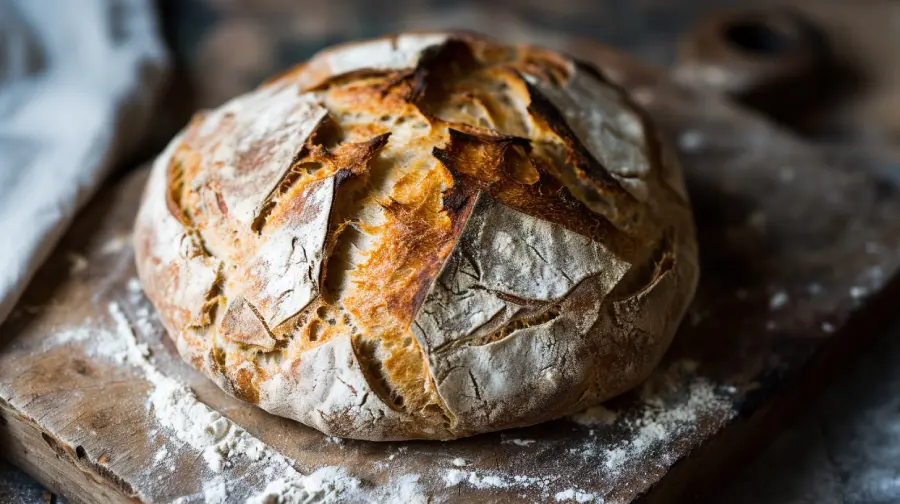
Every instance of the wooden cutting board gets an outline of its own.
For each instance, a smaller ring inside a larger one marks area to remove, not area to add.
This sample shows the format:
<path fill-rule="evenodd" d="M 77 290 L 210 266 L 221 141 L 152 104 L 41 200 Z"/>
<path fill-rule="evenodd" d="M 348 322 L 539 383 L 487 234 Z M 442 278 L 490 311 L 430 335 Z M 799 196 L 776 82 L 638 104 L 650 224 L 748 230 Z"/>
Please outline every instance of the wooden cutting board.
<path fill-rule="evenodd" d="M 890 312 L 888 300 L 900 262 L 900 185 L 872 163 L 823 154 L 708 90 L 680 86 L 664 72 L 641 67 L 608 50 L 592 49 L 581 54 L 604 64 L 613 78 L 629 88 L 680 146 L 697 219 L 703 272 L 698 295 L 664 363 L 642 388 L 575 417 L 532 427 L 449 442 L 372 443 L 335 439 L 230 398 L 180 360 L 136 282 L 129 234 L 147 170 L 142 170 L 103 190 L 79 218 L 0 331 L 0 453 L 73 502 L 243 502 L 286 478 L 305 487 L 309 501 L 476 502 L 550 501 L 579 502 L 680 501 L 711 486 L 807 400 L 823 377 Z M 211 423 L 213 410 L 227 418 Z"/>

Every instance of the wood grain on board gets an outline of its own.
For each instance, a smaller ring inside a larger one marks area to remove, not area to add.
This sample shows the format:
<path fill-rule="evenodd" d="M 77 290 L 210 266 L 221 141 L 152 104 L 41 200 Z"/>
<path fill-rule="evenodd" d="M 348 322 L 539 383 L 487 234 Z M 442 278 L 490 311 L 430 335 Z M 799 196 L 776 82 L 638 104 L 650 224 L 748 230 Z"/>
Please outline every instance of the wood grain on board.
<path fill-rule="evenodd" d="M 0 332 L 0 443 L 8 458 L 74 502 L 169 502 L 180 496 L 202 502 L 211 482 L 223 480 L 229 500 L 240 501 L 261 492 L 272 475 L 263 475 L 258 463 L 236 454 L 222 473 L 213 473 L 199 452 L 160 423 L 147 398 L 155 389 L 146 371 L 108 349 L 132 337 L 149 346 L 149 364 L 162 375 L 180 380 L 195 390 L 198 398 L 289 459 L 304 475 L 323 467 L 342 467 L 360 483 L 357 495 L 376 497 L 401 486 L 408 496 L 451 502 L 493 502 L 554 500 L 628 502 L 648 492 L 646 499 L 675 501 L 704 487 L 723 464 L 757 441 L 781 417 L 800 406 L 831 359 L 864 338 L 863 328 L 890 312 L 879 302 L 900 264 L 900 201 L 897 182 L 869 166 L 830 159 L 752 114 L 735 108 L 710 92 L 678 86 L 662 72 L 638 66 L 616 53 L 587 44 L 572 51 L 605 65 L 611 77 L 627 86 L 680 146 L 698 227 L 703 275 L 697 298 L 664 363 L 644 387 L 577 418 L 452 442 L 375 443 L 337 440 L 230 398 L 181 361 L 148 310 L 147 301 L 135 290 L 130 231 L 146 172 L 140 172 L 104 190 L 80 217 Z M 111 303 L 127 317 L 126 328 L 117 322 Z"/>

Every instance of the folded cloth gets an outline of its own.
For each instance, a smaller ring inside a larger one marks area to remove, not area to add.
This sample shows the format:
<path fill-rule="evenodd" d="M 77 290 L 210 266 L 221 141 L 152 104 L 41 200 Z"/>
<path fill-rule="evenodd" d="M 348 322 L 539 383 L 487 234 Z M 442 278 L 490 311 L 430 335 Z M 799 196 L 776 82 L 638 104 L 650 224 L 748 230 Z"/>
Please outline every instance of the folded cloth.
<path fill-rule="evenodd" d="M 45 260 L 81 205 L 90 197 L 116 159 L 135 145 L 148 124 L 150 108 L 163 79 L 166 58 L 151 0 L 0 0 L 0 323 L 8 315 L 37 268 Z"/>

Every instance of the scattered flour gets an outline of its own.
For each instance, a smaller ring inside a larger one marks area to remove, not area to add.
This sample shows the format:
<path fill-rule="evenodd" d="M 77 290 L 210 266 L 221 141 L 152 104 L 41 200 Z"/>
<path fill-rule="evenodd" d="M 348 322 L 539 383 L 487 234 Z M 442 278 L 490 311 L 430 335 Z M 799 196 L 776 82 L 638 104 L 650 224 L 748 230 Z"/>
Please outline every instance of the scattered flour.
<path fill-rule="evenodd" d="M 459 484 L 467 479 L 467 472 L 462 470 L 454 469 L 449 469 L 444 475 L 443 479 L 446 487 L 454 486 Z"/>
<path fill-rule="evenodd" d="M 392 479 L 390 485 L 386 485 L 382 491 L 378 492 L 373 501 L 376 502 L 395 503 L 412 504 L 426 504 L 432 501 L 423 493 L 422 487 L 419 481 L 420 476 L 416 474 L 407 474 Z"/>
<path fill-rule="evenodd" d="M 139 343 L 136 339 L 130 323 L 119 304 L 116 302 L 111 302 L 108 307 L 111 316 L 116 328 L 116 335 L 118 335 L 121 343 L 107 349 L 108 355 L 112 357 L 117 361 L 121 363 L 127 362 L 140 368 L 147 374 L 148 378 L 152 378 L 151 372 L 161 376 L 147 359 L 150 355 L 149 346 L 145 343 Z"/>
<path fill-rule="evenodd" d="M 554 495 L 554 500 L 561 502 L 567 502 L 572 501 L 580 503 L 589 503 L 591 502 L 602 503 L 603 499 L 592 493 L 583 492 L 573 489 L 567 489 L 567 490 L 559 492 Z"/>
<path fill-rule="evenodd" d="M 333 467 L 324 467 L 305 477 L 285 477 L 270 482 L 264 490 L 248 500 L 248 504 L 286 504 L 338 502 L 344 493 L 358 488 L 358 480 L 347 475 L 345 469 Z"/>
<path fill-rule="evenodd" d="M 208 504 L 224 504 L 227 500 L 228 495 L 225 480 L 221 477 L 217 477 L 203 485 L 203 489 L 204 501 Z"/>
<path fill-rule="evenodd" d="M 478 471 L 469 471 L 458 469 L 449 469 L 444 472 L 443 477 L 445 488 L 461 485 L 466 485 L 473 488 L 482 490 L 487 489 L 532 489 L 537 491 L 544 501 L 549 500 L 551 493 L 550 489 L 556 478 L 548 476 L 544 477 L 536 477 L 524 475 L 512 475 L 482 470 Z M 603 503 L 603 498 L 576 488 L 571 488 L 555 495 L 566 495 L 570 493 L 577 502 L 590 502 Z M 557 500 L 564 500 L 564 497 L 557 497 Z M 580 498 L 589 500 L 576 500 Z"/>
<path fill-rule="evenodd" d="M 155 311 L 150 309 L 149 301 L 144 296 L 144 292 L 140 280 L 136 277 L 130 277 L 126 284 L 129 302 L 134 306 L 134 324 L 139 333 L 146 336 L 155 334 L 158 326 L 153 323 L 157 320 L 157 315 Z"/>
<path fill-rule="evenodd" d="M 465 482 L 471 486 L 478 489 L 495 488 L 507 488 L 516 483 L 514 479 L 504 475 L 489 474 L 485 471 L 480 472 L 476 471 L 467 471 L 456 469 L 448 469 L 444 476 L 445 487 L 453 486 Z"/>
<path fill-rule="evenodd" d="M 777 292 L 772 295 L 769 301 L 769 306 L 770 310 L 776 310 L 780 309 L 784 307 L 788 304 L 789 300 L 789 296 L 786 292 L 782 290 Z"/>
<path fill-rule="evenodd" d="M 120 341 L 119 345 L 106 346 L 105 354 L 117 361 L 130 364 L 141 370 L 153 387 L 148 399 L 148 405 L 159 423 L 180 442 L 197 450 L 213 473 L 219 473 L 231 466 L 232 459 L 240 457 L 261 466 L 256 468 L 269 479 L 276 474 L 281 478 L 269 483 L 265 490 L 253 497 L 249 502 L 288 504 L 307 502 L 326 503 L 338 502 L 342 493 L 359 487 L 359 481 L 340 468 L 324 467 L 307 476 L 302 475 L 294 469 L 289 460 L 246 432 L 239 426 L 198 400 L 190 388 L 163 374 L 150 362 L 150 351 L 146 344 L 139 343 L 128 319 L 118 303 L 112 301 L 108 307 L 117 332 L 112 339 Z M 203 486 L 203 499 L 211 504 L 224 502 L 229 499 L 224 479 L 220 476 Z M 158 462 L 168 457 L 168 449 L 164 447 L 153 458 Z"/>
<path fill-rule="evenodd" d="M 164 446 L 155 454 L 154 458 L 154 462 L 159 463 L 166 459 L 168 457 L 169 453 L 168 449 Z"/>
<path fill-rule="evenodd" d="M 88 327 L 78 327 L 69 330 L 55 331 L 43 341 L 43 346 L 45 351 L 57 346 L 67 345 L 73 343 L 81 343 L 89 341 L 95 336 L 96 331 Z"/>
<path fill-rule="evenodd" d="M 143 289 L 139 278 L 135 277 L 130 277 L 126 283 L 126 287 L 129 294 L 133 301 L 135 296 L 140 299 L 143 293 Z"/>
<path fill-rule="evenodd" d="M 173 432 L 178 439 L 201 451 L 204 460 L 213 472 L 221 472 L 232 452 L 244 454 L 254 461 L 261 458 L 265 448 L 262 442 L 254 438 L 217 412 L 198 400 L 189 388 L 177 381 L 162 374 L 148 360 L 150 353 L 146 344 L 138 343 L 130 324 L 118 303 L 110 302 L 109 311 L 116 325 L 118 335 L 125 340 L 124 350 L 112 355 L 117 361 L 129 363 L 141 369 L 153 387 L 148 401 L 160 424 Z"/>
<path fill-rule="evenodd" d="M 588 440 L 580 450 L 581 456 L 589 458 L 599 457 L 608 476 L 614 478 L 623 472 L 626 466 L 642 466 L 648 464 L 671 464 L 678 455 L 659 451 L 663 446 L 671 445 L 673 440 L 689 435 L 697 430 L 697 421 L 706 413 L 729 417 L 734 413 L 727 398 L 717 394 L 712 383 L 695 375 L 696 363 L 692 361 L 676 361 L 665 372 L 658 372 L 641 387 L 640 394 L 643 403 L 637 416 L 632 418 L 619 418 L 617 423 L 628 429 L 629 433 L 623 441 L 611 446 L 606 444 Z M 677 390 L 687 391 L 675 394 L 669 393 Z"/>
<path fill-rule="evenodd" d="M 295 470 L 291 462 L 197 399 L 190 388 L 163 374 L 153 365 L 150 349 L 138 341 L 134 329 L 145 335 L 139 320 L 150 315 L 140 310 L 147 304 L 137 279 L 128 282 L 128 291 L 135 302 L 127 317 L 119 303 L 110 303 L 108 309 L 115 331 L 99 327 L 83 328 L 52 335 L 56 343 L 80 342 L 97 354 L 139 368 L 152 386 L 147 405 L 170 440 L 152 457 L 155 463 L 168 463 L 174 451 L 194 450 L 216 477 L 203 486 L 202 493 L 196 496 L 210 503 L 226 502 L 247 494 L 248 486 L 229 488 L 227 470 L 236 463 L 249 466 L 267 486 L 247 502 L 276 504 L 302 502 L 329 503 L 358 500 L 372 500 L 373 494 L 360 488 L 360 481 L 338 467 L 324 467 L 305 477 Z M 696 363 L 681 360 L 664 372 L 657 372 L 640 391 L 641 405 L 636 415 L 613 412 L 602 406 L 596 406 L 571 416 L 571 420 L 586 426 L 613 424 L 625 428 L 628 434 L 622 442 L 610 446 L 603 436 L 586 438 L 578 454 L 594 462 L 605 476 L 613 479 L 631 465 L 670 464 L 679 456 L 659 449 L 697 430 L 697 422 L 708 412 L 727 415 L 730 410 L 720 389 L 695 375 Z M 544 501 L 603 502 L 604 497 L 568 485 L 560 487 L 559 476 L 538 477 L 485 470 L 465 470 L 469 463 L 461 457 L 450 460 L 453 468 L 437 469 L 445 487 L 464 485 L 477 489 L 535 489 Z M 426 502 L 417 473 L 400 477 L 376 492 L 378 502 Z M 530 439 L 508 439 L 503 442 L 529 447 L 537 441 Z M 344 442 L 332 437 L 328 442 L 339 444 Z M 396 451 L 401 454 L 408 448 L 404 445 Z"/>
<path fill-rule="evenodd" d="M 135 324 L 141 335 L 153 335 L 157 329 L 152 320 L 155 320 L 155 315 L 152 315 L 147 307 L 142 306 L 136 309 L 135 314 Z"/>

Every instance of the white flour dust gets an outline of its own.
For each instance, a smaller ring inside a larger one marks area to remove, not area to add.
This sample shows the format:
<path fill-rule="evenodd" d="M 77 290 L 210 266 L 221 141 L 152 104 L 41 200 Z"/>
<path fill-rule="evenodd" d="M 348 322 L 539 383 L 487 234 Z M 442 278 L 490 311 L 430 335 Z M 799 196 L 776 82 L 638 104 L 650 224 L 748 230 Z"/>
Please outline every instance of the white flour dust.
<path fill-rule="evenodd" d="M 572 501 L 580 503 L 602 502 L 602 499 L 592 493 L 579 491 L 574 489 L 568 489 L 563 491 L 559 492 L 554 495 L 554 499 L 559 502 L 568 502 Z"/>
<path fill-rule="evenodd" d="M 228 496 L 226 484 L 222 477 L 217 477 L 203 485 L 203 489 L 204 501 L 209 504 L 224 504 L 227 500 L 227 496 Z"/>
<path fill-rule="evenodd" d="M 496 488 L 508 488 L 516 484 L 515 480 L 511 477 L 507 475 L 497 474 L 486 471 L 469 471 L 457 469 L 448 469 L 444 475 L 444 482 L 446 487 L 457 485 L 464 482 L 477 489 Z"/>
<path fill-rule="evenodd" d="M 162 447 L 154 456 L 154 462 L 159 463 L 165 460 L 166 460 L 169 455 L 168 449 L 166 447 Z"/>
<path fill-rule="evenodd" d="M 366 499 L 375 502 L 414 504 L 427 504 L 432 502 L 425 494 L 423 489 L 419 481 L 420 476 L 416 474 L 408 474 L 393 478 L 388 486 L 383 487 L 373 499 Z"/>
<path fill-rule="evenodd" d="M 537 477 L 522 475 L 513 475 L 497 471 L 479 470 L 446 469 L 443 474 L 443 481 L 445 488 L 463 485 L 482 490 L 499 489 L 528 489 L 535 490 L 545 500 L 549 501 L 551 496 L 560 501 L 590 502 L 599 504 L 603 503 L 603 498 L 593 494 L 574 487 L 551 495 L 550 486 L 557 481 L 552 476 Z"/>
<path fill-rule="evenodd" d="M 166 466 L 172 458 L 184 454 L 184 450 L 191 450 L 203 459 L 214 478 L 206 480 L 200 493 L 176 500 L 196 502 L 197 497 L 210 504 L 219 504 L 232 500 L 229 494 L 237 489 L 228 486 L 227 471 L 239 462 L 244 468 L 239 477 L 246 478 L 248 474 L 258 474 L 261 480 L 270 484 L 250 497 L 249 502 L 286 504 L 306 502 L 327 503 L 340 502 L 352 495 L 346 493 L 359 488 L 359 481 L 340 467 L 324 467 L 307 476 L 296 471 L 289 460 L 273 450 L 239 426 L 197 399 L 189 387 L 161 373 L 153 363 L 149 346 L 138 341 L 134 328 L 139 329 L 142 334 L 153 334 L 140 327 L 142 319 L 151 332 L 155 330 L 137 282 L 128 283 L 129 302 L 134 301 L 134 321 L 130 320 L 119 303 L 110 301 L 108 309 L 113 331 L 100 324 L 88 323 L 76 329 L 57 331 L 44 342 L 47 347 L 79 343 L 85 355 L 103 358 L 139 369 L 151 386 L 146 406 L 167 435 L 166 443 L 157 450 L 152 459 L 152 467 Z M 408 501 L 421 495 L 416 478 L 391 490 Z M 238 491 L 245 493 L 253 490 L 245 486 Z"/>
<path fill-rule="evenodd" d="M 170 430 L 181 441 L 202 452 L 202 457 L 212 471 L 217 473 L 222 471 L 231 455 L 242 454 L 254 461 L 260 460 L 266 448 L 262 442 L 250 435 L 227 419 L 198 400 L 190 389 L 179 382 L 160 373 L 148 359 L 150 352 L 146 344 L 138 343 L 130 323 L 118 303 L 110 302 L 109 311 L 116 325 L 117 333 L 125 342 L 125 350 L 115 355 L 117 360 L 131 364 L 141 369 L 153 388 L 148 401 L 159 423 Z"/>
<path fill-rule="evenodd" d="M 696 365 L 693 361 L 677 361 L 665 370 L 658 371 L 642 386 L 640 393 L 642 404 L 637 409 L 638 413 L 616 418 L 616 414 L 612 413 L 613 422 L 627 431 L 625 439 L 612 445 L 590 439 L 574 451 L 587 459 L 597 459 L 606 475 L 613 481 L 628 468 L 656 465 L 667 466 L 677 460 L 678 454 L 666 451 L 664 447 L 676 445 L 673 441 L 690 435 L 698 430 L 698 422 L 706 415 L 714 415 L 713 421 L 724 421 L 731 417 L 734 413 L 727 398 L 717 393 L 713 383 L 695 375 Z M 578 414 L 573 417 L 584 419 L 587 415 Z M 723 389 L 724 393 L 736 391 L 731 389 Z"/>
<path fill-rule="evenodd" d="M 588 503 L 619 502 L 619 496 L 598 494 L 577 487 L 563 474 L 532 475 L 498 470 L 474 469 L 464 457 L 448 458 L 446 465 L 418 474 L 397 474 L 390 484 L 373 490 L 339 467 L 324 467 L 308 475 L 299 474 L 287 459 L 199 400 L 190 388 L 160 372 L 153 362 L 149 346 L 140 342 L 159 328 L 152 320 L 138 283 L 135 279 L 127 284 L 129 308 L 128 316 L 118 302 L 108 304 L 110 327 L 96 322 L 77 329 L 55 333 L 46 341 L 52 345 L 80 344 L 87 355 L 95 355 L 138 368 L 152 386 L 146 404 L 166 438 L 151 459 L 153 467 L 174 468 L 174 461 L 185 455 L 203 460 L 210 473 L 201 490 L 184 501 L 227 502 L 234 501 L 277 504 L 300 502 L 331 503 L 359 499 L 383 502 L 427 502 L 420 477 L 434 477 L 448 489 L 458 485 L 481 490 L 527 491 L 539 495 L 543 501 Z M 619 412 L 598 405 L 570 416 L 568 420 L 591 429 L 583 441 L 569 448 L 569 455 L 596 468 L 613 489 L 618 487 L 620 478 L 636 467 L 666 467 L 679 458 L 677 440 L 691 436 L 710 421 L 719 422 L 733 414 L 728 397 L 735 389 L 718 387 L 696 375 L 697 365 L 690 361 L 680 361 L 658 371 L 640 388 L 638 406 Z M 540 452 L 545 440 L 503 437 L 501 443 Z M 618 442 L 611 443 L 603 433 L 610 429 L 623 430 Z M 408 448 L 403 445 L 383 461 L 387 464 Z M 345 442 L 332 437 L 326 441 L 344 448 Z M 230 470 L 240 471 L 234 481 L 228 476 Z M 150 327 L 147 333 L 141 326 L 141 319 Z"/>
<path fill-rule="evenodd" d="M 347 475 L 345 469 L 333 467 L 326 467 L 316 471 L 309 475 L 301 478 L 293 477 L 284 477 L 270 482 L 263 491 L 248 500 L 248 504 L 314 503 L 333 502 L 339 501 L 343 493 L 358 488 L 358 480 Z"/>

